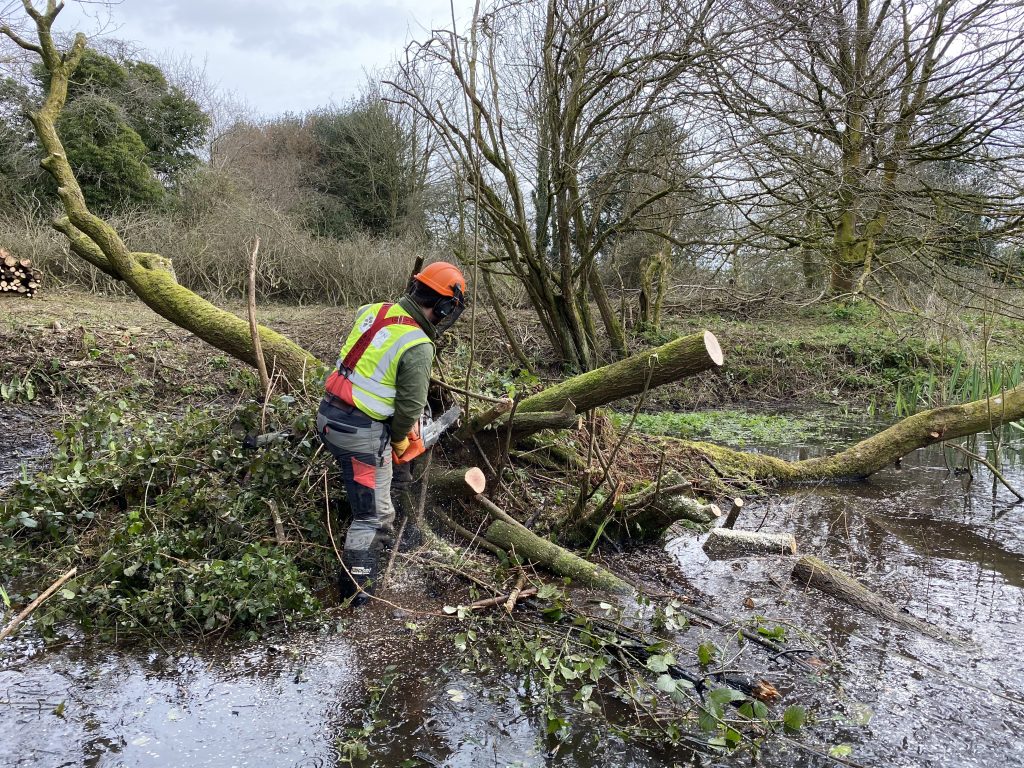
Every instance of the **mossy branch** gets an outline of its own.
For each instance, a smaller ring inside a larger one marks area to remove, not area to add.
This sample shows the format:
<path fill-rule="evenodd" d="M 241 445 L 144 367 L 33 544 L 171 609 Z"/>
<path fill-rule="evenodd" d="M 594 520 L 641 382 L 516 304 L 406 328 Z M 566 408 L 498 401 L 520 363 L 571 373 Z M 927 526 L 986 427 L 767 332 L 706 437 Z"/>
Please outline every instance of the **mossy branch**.
<path fill-rule="evenodd" d="M 72 252 L 113 278 L 123 281 L 148 306 L 164 318 L 190 331 L 211 345 L 252 366 L 257 366 L 255 347 L 246 321 L 214 305 L 177 283 L 167 261 L 156 254 L 133 253 L 110 224 L 90 211 L 56 129 L 57 120 L 66 102 L 70 79 L 85 51 L 87 41 L 82 33 L 77 34 L 69 50 L 62 54 L 53 38 L 52 26 L 64 4 L 49 0 L 45 12 L 37 11 L 29 0 L 22 0 L 26 13 L 34 21 L 39 44 L 27 41 L 6 27 L 1 30 L 18 45 L 39 55 L 49 76 L 48 87 L 41 106 L 29 115 L 45 155 L 40 164 L 57 182 L 59 196 L 66 214 L 54 221 L 54 227 L 68 237 Z M 285 337 L 264 327 L 259 327 L 259 337 L 268 359 L 294 386 L 306 375 L 318 371 L 324 365 L 312 355 Z"/>

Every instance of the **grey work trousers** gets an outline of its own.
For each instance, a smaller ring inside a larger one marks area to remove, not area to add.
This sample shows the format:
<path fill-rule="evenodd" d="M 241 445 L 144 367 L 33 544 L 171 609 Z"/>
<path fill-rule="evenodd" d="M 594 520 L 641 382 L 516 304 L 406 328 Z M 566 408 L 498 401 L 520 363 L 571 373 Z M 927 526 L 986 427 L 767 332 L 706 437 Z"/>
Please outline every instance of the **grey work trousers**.
<path fill-rule="evenodd" d="M 371 419 L 356 408 L 325 398 L 321 403 L 317 417 L 318 436 L 341 467 L 352 518 L 343 549 L 350 551 L 378 550 L 383 544 L 383 540 L 392 533 L 395 511 L 391 496 L 392 472 L 392 456 L 390 446 L 390 429 L 388 425 Z"/>

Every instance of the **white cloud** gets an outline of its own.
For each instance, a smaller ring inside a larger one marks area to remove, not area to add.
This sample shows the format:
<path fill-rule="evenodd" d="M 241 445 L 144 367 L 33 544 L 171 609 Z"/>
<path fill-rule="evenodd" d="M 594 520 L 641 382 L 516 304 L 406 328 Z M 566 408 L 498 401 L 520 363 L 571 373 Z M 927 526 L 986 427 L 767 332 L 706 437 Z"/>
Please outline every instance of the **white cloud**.
<path fill-rule="evenodd" d="M 355 94 L 364 79 L 364 71 L 385 66 L 400 52 L 409 38 L 424 37 L 424 28 L 450 24 L 449 0 L 319 0 L 125 0 L 104 7 L 92 2 L 70 2 L 58 21 L 58 31 L 77 31 L 131 41 L 158 57 L 188 57 L 205 68 L 208 78 L 220 88 L 234 92 L 263 114 L 278 114 L 287 111 L 300 112 L 344 101 Z M 473 9 L 470 0 L 457 0 L 455 6 L 460 25 Z"/>

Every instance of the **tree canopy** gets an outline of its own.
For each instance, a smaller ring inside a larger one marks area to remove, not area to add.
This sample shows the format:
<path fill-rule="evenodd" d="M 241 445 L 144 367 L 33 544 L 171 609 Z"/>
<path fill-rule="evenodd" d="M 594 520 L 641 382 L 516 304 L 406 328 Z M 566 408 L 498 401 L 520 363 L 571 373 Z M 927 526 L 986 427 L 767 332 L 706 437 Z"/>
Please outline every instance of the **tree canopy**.
<path fill-rule="evenodd" d="M 198 151 L 212 122 L 199 105 L 178 87 L 171 84 L 157 66 L 141 60 L 117 58 L 87 47 L 68 87 L 68 103 L 57 125 L 88 202 L 103 210 L 125 205 L 147 205 L 160 201 L 168 188 L 199 161 Z M 36 72 L 36 86 L 47 87 L 47 73 L 40 67 Z"/>

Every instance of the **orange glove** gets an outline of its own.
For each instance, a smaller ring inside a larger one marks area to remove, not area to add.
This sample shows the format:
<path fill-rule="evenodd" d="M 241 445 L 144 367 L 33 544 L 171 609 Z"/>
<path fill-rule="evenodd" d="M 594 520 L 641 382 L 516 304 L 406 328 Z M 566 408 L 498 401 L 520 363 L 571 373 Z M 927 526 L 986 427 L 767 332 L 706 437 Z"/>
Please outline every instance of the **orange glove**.
<path fill-rule="evenodd" d="M 394 453 L 397 457 L 401 457 L 409 447 L 410 443 L 408 436 L 396 441 L 392 441 L 392 446 Z"/>

